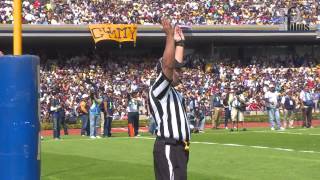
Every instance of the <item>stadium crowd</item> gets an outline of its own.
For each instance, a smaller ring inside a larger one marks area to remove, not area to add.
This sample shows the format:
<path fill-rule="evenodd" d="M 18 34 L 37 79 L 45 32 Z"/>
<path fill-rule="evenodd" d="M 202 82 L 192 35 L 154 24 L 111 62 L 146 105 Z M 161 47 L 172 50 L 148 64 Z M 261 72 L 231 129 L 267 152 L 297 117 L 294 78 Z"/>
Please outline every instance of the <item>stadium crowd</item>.
<path fill-rule="evenodd" d="M 299 109 L 302 107 L 299 99 L 301 91 L 307 86 L 311 88 L 312 96 L 315 105 L 318 104 L 320 89 L 320 67 L 316 66 L 319 60 L 307 54 L 303 56 L 269 57 L 252 57 L 248 60 L 244 62 L 236 59 L 226 58 L 215 60 L 213 64 L 205 64 L 206 58 L 199 55 L 189 55 L 185 58 L 189 63 L 183 74 L 184 83 L 178 87 L 183 93 L 186 100 L 187 109 L 190 113 L 194 110 L 201 109 L 202 118 L 206 115 L 210 115 L 214 110 L 215 106 L 213 97 L 219 97 L 223 102 L 217 105 L 220 108 L 230 108 L 231 105 L 226 98 L 227 93 L 234 93 L 241 90 L 245 98 L 247 111 L 262 111 L 266 110 L 265 95 L 269 89 L 269 86 L 274 86 L 276 91 L 280 93 L 279 98 L 284 97 L 289 94 L 296 99 L 295 109 Z M 65 58 L 61 57 L 55 60 L 41 61 L 41 111 L 42 119 L 48 119 L 50 114 L 50 100 L 56 96 L 61 99 L 67 119 L 75 119 L 78 115 L 78 110 L 79 104 L 83 97 L 87 97 L 93 92 L 101 99 L 110 91 L 114 99 L 114 119 L 127 119 L 128 96 L 133 92 L 137 92 L 142 105 L 140 113 L 148 115 L 148 107 L 147 98 L 148 88 L 157 76 L 155 66 L 158 61 L 157 57 L 148 56 L 136 57 L 128 56 L 82 55 L 70 58 Z M 214 119 L 213 126 L 218 127 Z M 319 109 L 316 105 L 315 109 Z"/>
<path fill-rule="evenodd" d="M 228 0 L 219 1 L 205 0 L 198 1 L 194 0 L 157 1 L 155 0 L 112 0 L 108 1 L 102 0 L 24 0 L 22 5 L 23 9 L 23 18 L 25 24 L 50 24 L 54 25 L 61 24 L 80 24 L 103 23 L 112 23 L 116 24 L 123 23 L 131 23 L 149 25 L 159 24 L 161 17 L 168 16 L 174 23 L 178 23 L 186 25 L 212 25 L 217 24 L 221 25 L 225 24 L 230 25 L 248 24 L 261 25 L 280 24 L 284 22 L 285 8 L 295 5 L 300 8 L 300 14 L 304 22 L 313 25 L 320 21 L 319 4 L 319 0 L 304 0 L 300 1 L 282 0 L 254 0 L 250 1 Z M 13 20 L 13 15 L 12 0 L 2 0 L 0 3 L 0 24 L 12 24 Z"/>

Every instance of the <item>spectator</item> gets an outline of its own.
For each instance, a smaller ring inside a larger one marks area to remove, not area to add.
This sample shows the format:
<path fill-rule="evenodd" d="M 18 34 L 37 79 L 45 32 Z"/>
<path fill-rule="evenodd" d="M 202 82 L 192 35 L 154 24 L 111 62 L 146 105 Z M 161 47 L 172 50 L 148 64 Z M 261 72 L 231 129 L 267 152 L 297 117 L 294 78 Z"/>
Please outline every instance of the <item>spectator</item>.
<path fill-rule="evenodd" d="M 220 117 L 222 114 L 223 104 L 223 100 L 221 98 L 221 94 L 220 92 L 216 92 L 211 98 L 212 120 L 212 128 L 218 129 L 216 128 L 218 128 L 220 123 L 219 121 Z"/>
<path fill-rule="evenodd" d="M 228 123 L 230 119 L 231 121 L 231 101 L 233 98 L 233 94 L 234 90 L 232 89 L 231 91 L 229 87 L 226 87 L 224 92 L 222 96 L 224 109 L 224 116 L 225 114 L 224 121 L 224 125 L 225 129 L 228 129 Z"/>
<path fill-rule="evenodd" d="M 281 100 L 281 104 L 283 107 L 284 113 L 283 128 L 293 128 L 293 125 L 295 116 L 296 102 L 293 96 L 292 90 L 287 90 L 287 95 L 283 96 Z"/>
<path fill-rule="evenodd" d="M 78 108 L 78 112 L 82 123 L 81 134 L 83 136 L 85 136 L 87 128 L 87 127 L 89 116 L 87 101 L 87 98 L 90 97 L 86 94 L 83 94 L 81 98 L 82 98 L 82 99 Z M 87 135 L 89 136 L 88 132 Z"/>
<path fill-rule="evenodd" d="M 58 94 L 55 90 L 52 94 L 53 94 L 53 97 L 50 103 L 50 110 L 52 114 L 53 128 L 53 137 L 55 140 L 59 140 L 60 138 L 60 129 L 61 115 L 60 110 L 61 112 L 60 99 L 58 98 Z"/>
<path fill-rule="evenodd" d="M 92 92 L 91 92 L 89 100 L 89 112 L 90 130 L 90 138 L 92 139 L 99 138 L 97 139 L 101 138 L 98 134 L 97 129 L 98 123 L 100 116 L 100 104 L 103 102 L 97 97 L 96 93 Z"/>
<path fill-rule="evenodd" d="M 245 131 L 246 131 L 245 125 L 244 122 L 244 113 L 246 109 L 246 99 L 244 95 L 244 89 L 240 86 L 233 97 L 231 105 L 232 107 L 231 112 L 232 126 L 231 131 L 235 131 L 233 130 L 236 129 L 238 130 L 238 123 L 241 122 L 242 130 Z M 235 125 L 237 122 L 237 126 Z"/>
<path fill-rule="evenodd" d="M 271 130 L 275 130 L 276 128 L 281 130 L 285 130 L 284 129 L 281 125 L 280 121 L 279 102 L 278 103 L 280 96 L 279 98 L 279 94 L 275 89 L 275 88 L 274 84 L 270 84 L 270 86 L 268 87 L 271 89 L 267 92 L 266 93 L 264 97 L 266 102 L 266 105 L 268 113 Z M 275 122 L 277 123 L 277 127 L 275 127 Z"/>
<path fill-rule="evenodd" d="M 134 132 L 134 136 L 140 136 L 139 133 L 139 106 L 141 106 L 141 101 L 137 96 L 137 91 L 133 92 L 132 92 L 128 99 L 128 109 L 127 107 L 128 113 L 128 124 L 131 124 L 133 126 Z M 129 135 L 131 134 L 129 131 Z"/>
<path fill-rule="evenodd" d="M 66 115 L 66 107 L 64 102 L 63 99 L 62 100 L 60 96 L 60 105 L 61 107 L 59 113 L 60 113 L 59 115 L 60 119 L 59 123 L 62 125 L 64 131 L 64 135 L 68 135 L 68 129 Z"/>
<path fill-rule="evenodd" d="M 310 91 L 310 86 L 306 85 L 305 85 L 303 90 L 302 90 L 300 94 L 300 98 L 301 102 L 303 102 L 302 112 L 303 116 L 303 127 L 308 128 L 313 128 L 312 125 L 312 109 L 314 105 L 314 103 L 312 99 L 312 95 Z"/>
<path fill-rule="evenodd" d="M 113 95 L 111 90 L 109 90 L 107 95 L 104 99 L 103 103 L 104 105 L 105 115 L 104 132 L 104 137 L 111 137 L 112 133 L 111 132 L 111 127 L 113 118 L 114 106 L 115 106 L 114 101 Z"/>

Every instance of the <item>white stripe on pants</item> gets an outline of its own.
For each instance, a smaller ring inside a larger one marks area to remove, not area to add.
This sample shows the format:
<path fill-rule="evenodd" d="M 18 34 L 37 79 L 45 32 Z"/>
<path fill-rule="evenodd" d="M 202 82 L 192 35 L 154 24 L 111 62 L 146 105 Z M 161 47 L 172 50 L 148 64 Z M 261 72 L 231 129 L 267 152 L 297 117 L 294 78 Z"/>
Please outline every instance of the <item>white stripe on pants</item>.
<path fill-rule="evenodd" d="M 173 168 L 170 158 L 170 145 L 165 145 L 165 152 L 169 167 L 170 179 L 170 180 L 174 180 L 174 175 Z"/>

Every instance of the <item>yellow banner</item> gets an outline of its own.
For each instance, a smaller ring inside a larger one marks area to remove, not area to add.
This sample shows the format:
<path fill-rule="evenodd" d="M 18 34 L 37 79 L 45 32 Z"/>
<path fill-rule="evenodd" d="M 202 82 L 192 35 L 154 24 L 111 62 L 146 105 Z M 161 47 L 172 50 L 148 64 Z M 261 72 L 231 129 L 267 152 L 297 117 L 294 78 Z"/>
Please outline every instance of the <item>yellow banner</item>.
<path fill-rule="evenodd" d="M 91 32 L 93 38 L 95 42 L 96 43 L 102 40 L 113 40 L 119 42 L 126 42 L 131 41 L 136 42 L 137 30 L 137 25 L 135 24 L 92 24 L 94 25 L 89 25 L 89 28 Z"/>

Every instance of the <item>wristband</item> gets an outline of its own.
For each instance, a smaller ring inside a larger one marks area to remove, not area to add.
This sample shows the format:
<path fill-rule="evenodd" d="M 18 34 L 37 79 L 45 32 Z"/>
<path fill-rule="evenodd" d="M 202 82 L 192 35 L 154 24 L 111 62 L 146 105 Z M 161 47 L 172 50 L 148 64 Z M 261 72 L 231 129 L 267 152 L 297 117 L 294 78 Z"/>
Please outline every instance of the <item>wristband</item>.
<path fill-rule="evenodd" d="M 179 46 L 184 47 L 185 43 L 184 45 L 184 40 L 179 40 L 181 41 L 176 41 L 175 44 L 175 46 Z"/>

